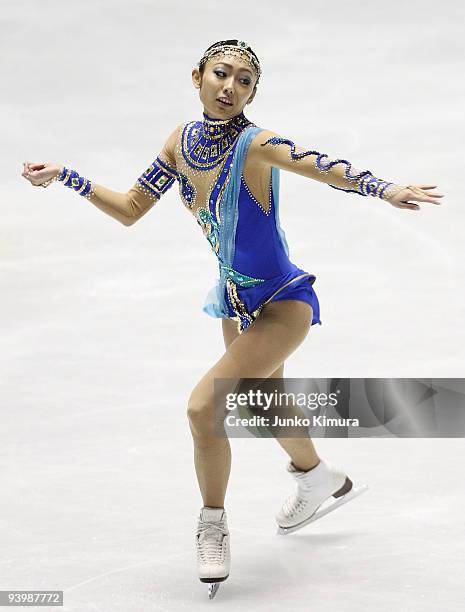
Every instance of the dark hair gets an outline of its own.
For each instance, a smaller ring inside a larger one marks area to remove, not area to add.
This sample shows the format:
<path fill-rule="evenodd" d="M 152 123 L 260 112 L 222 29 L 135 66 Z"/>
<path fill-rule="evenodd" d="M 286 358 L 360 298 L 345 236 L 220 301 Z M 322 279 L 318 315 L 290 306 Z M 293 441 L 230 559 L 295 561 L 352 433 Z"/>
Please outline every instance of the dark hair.
<path fill-rule="evenodd" d="M 226 44 L 231 45 L 238 46 L 239 48 L 243 48 L 238 45 L 239 41 L 238 39 L 230 39 L 228 40 L 218 41 L 214 43 L 207 48 L 204 53 L 215 47 L 221 46 Z M 249 45 L 248 47 L 245 47 L 256 59 L 258 63 L 260 62 L 256 54 Z M 202 76 L 203 74 L 206 62 L 205 60 L 203 63 L 199 63 L 199 71 Z M 257 81 L 258 83 L 258 78 Z"/>

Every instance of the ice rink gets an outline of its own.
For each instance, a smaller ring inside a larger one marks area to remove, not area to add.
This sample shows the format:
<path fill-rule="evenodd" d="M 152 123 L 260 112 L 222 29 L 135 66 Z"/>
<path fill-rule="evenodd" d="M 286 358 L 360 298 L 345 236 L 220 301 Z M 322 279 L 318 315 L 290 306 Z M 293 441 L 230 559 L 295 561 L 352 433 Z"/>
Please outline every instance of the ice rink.
<path fill-rule="evenodd" d="M 442 206 L 421 204 L 421 211 L 400 210 L 378 199 L 340 192 L 296 174 L 281 172 L 280 215 L 293 263 L 315 275 L 322 320 L 285 364 L 286 377 L 463 377 L 465 358 L 464 190 L 463 186 L 464 98 L 464 6 L 457 1 L 367 2 L 212 2 L 89 1 L 73 2 L 3 0 L 0 19 L 2 63 L 0 273 L 1 306 L 0 397 L 0 590 L 64 590 L 64 607 L 31 609 L 70 612 L 167 612 L 216 606 L 228 611 L 263 610 L 330 612 L 452 612 L 463 610 L 465 598 L 464 439 L 315 439 L 319 455 L 343 467 L 356 484 L 368 483 L 368 493 L 300 532 L 284 537 L 276 535 L 274 515 L 295 486 L 285 471 L 287 457 L 274 439 L 232 439 L 232 471 L 225 505 L 231 534 L 232 572 L 212 603 L 197 576 L 194 536 L 200 502 L 186 408 L 191 389 L 224 352 L 220 321 L 202 313 L 204 298 L 217 277 L 217 263 L 198 225 L 182 205 L 175 185 L 141 221 L 127 228 L 60 184 L 36 189 L 21 177 L 22 161 L 62 163 L 95 182 L 124 193 L 153 161 L 176 124 L 202 118 L 202 109 L 190 72 L 206 48 L 218 39 L 239 38 L 249 42 L 259 56 L 263 71 L 256 99 L 244 112 L 254 123 L 399 184 L 435 184 L 444 195 Z"/>

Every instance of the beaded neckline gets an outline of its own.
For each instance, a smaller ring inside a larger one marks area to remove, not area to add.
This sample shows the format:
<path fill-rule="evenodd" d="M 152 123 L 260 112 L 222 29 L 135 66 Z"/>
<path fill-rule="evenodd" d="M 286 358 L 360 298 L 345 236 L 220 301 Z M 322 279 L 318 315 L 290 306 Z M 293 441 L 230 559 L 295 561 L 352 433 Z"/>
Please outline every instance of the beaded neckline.
<path fill-rule="evenodd" d="M 211 170 L 223 162 L 236 142 L 239 135 L 245 128 L 254 124 L 247 119 L 242 112 L 231 119 L 225 120 L 211 118 L 203 112 L 203 122 L 195 121 L 185 124 L 181 134 L 181 149 L 184 160 L 194 170 L 206 171 Z"/>
<path fill-rule="evenodd" d="M 215 140 L 222 138 L 230 134 L 235 134 L 251 123 L 245 116 L 243 112 L 229 119 L 217 119 L 209 117 L 204 111 L 203 113 L 202 132 L 205 137 Z"/>

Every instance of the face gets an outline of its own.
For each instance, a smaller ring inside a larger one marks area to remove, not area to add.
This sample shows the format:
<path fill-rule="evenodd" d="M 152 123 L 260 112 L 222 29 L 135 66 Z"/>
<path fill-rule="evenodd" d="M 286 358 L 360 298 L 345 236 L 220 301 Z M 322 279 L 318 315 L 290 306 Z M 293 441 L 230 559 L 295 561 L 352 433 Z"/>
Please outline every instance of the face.
<path fill-rule="evenodd" d="M 199 91 L 199 97 L 204 106 L 204 111 L 210 118 L 228 119 L 240 114 L 246 105 L 252 102 L 256 92 L 256 75 L 247 64 L 240 59 L 230 55 L 226 56 L 219 54 L 209 59 L 205 64 L 202 76 L 197 67 L 192 70 L 192 78 L 194 85 Z M 218 98 L 226 98 L 231 104 L 222 103 Z"/>

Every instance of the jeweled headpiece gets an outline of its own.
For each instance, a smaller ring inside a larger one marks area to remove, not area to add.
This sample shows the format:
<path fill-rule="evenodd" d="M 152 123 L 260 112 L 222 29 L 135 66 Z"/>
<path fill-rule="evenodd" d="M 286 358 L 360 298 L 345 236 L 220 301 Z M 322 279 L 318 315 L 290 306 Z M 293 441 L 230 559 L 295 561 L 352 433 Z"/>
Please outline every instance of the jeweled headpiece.
<path fill-rule="evenodd" d="M 247 42 L 243 41 L 237 41 L 237 45 L 229 41 L 226 43 L 217 45 L 207 49 L 198 64 L 199 69 L 213 56 L 219 54 L 224 55 L 239 56 L 244 62 L 248 64 L 257 75 L 257 84 L 261 74 L 261 70 L 260 63 Z"/>

